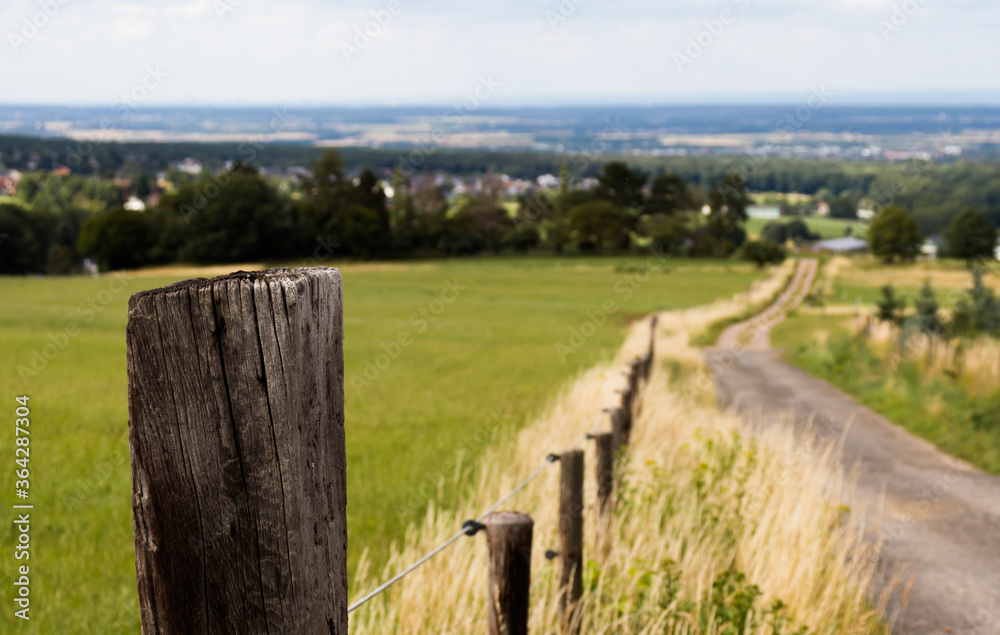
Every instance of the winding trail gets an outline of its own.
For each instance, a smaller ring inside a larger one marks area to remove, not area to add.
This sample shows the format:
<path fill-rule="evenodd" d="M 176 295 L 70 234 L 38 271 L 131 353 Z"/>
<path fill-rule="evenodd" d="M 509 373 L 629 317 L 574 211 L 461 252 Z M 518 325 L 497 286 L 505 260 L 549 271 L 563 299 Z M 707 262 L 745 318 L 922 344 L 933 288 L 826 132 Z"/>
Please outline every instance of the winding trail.
<path fill-rule="evenodd" d="M 792 283 L 776 304 L 755 319 L 731 327 L 723 333 L 716 347 L 705 352 L 715 378 L 720 405 L 740 411 L 748 425 L 790 425 L 812 438 L 802 438 L 803 443 L 841 443 L 841 466 L 857 477 L 852 500 L 845 501 L 864 522 L 866 537 L 879 564 L 875 595 L 889 597 L 887 617 L 893 621 L 895 633 L 918 634 L 933 633 L 1000 634 L 1000 477 L 988 475 L 948 455 L 863 406 L 838 389 L 783 361 L 769 345 L 769 330 L 806 296 L 816 272 L 816 260 L 801 260 Z"/>

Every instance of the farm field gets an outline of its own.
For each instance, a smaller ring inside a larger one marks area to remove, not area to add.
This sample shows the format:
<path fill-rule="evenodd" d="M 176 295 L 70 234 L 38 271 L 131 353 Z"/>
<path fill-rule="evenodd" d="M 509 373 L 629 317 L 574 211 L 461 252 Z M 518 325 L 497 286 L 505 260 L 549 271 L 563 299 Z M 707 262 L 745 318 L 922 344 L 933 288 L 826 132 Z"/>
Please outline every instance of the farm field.
<path fill-rule="evenodd" d="M 460 453 L 465 471 L 498 439 L 475 434 L 502 421 L 500 436 L 512 435 L 528 418 L 541 410 L 565 381 L 618 351 L 630 320 L 654 310 L 695 306 L 742 291 L 764 275 L 748 265 L 721 262 L 668 260 L 641 283 L 644 258 L 591 259 L 490 259 L 397 264 L 344 265 L 350 563 L 352 568 L 367 548 L 376 564 L 386 556 L 391 541 L 401 539 L 411 521 L 422 518 L 427 499 L 456 488 L 462 471 L 441 482 L 437 474 Z M 26 632 L 134 632 L 138 630 L 130 499 L 124 333 L 128 295 L 191 275 L 145 272 L 120 278 L 0 278 L 0 346 L 5 364 L 0 369 L 0 396 L 12 420 L 16 395 L 31 397 L 32 569 L 32 594 L 38 610 Z M 9 521 L 0 535 L 0 550 L 10 554 L 16 530 Z M 3 469 L 0 485 L 9 503 L 13 488 L 12 471 Z M 12 456 L 10 434 L 0 440 L 1 455 Z M 0 616 L 0 632 L 12 629 L 10 610 Z M 608 315 L 601 308 L 610 300 L 620 308 Z"/>
<path fill-rule="evenodd" d="M 844 237 L 846 227 L 851 227 L 853 236 L 864 239 L 866 232 L 866 225 L 858 220 L 853 220 L 834 218 L 806 216 L 789 216 L 780 218 L 775 222 L 786 223 L 797 218 L 804 221 L 811 231 L 818 233 L 824 239 Z M 759 235 L 766 224 L 773 221 L 765 219 L 749 219 L 746 224 L 747 235 Z"/>

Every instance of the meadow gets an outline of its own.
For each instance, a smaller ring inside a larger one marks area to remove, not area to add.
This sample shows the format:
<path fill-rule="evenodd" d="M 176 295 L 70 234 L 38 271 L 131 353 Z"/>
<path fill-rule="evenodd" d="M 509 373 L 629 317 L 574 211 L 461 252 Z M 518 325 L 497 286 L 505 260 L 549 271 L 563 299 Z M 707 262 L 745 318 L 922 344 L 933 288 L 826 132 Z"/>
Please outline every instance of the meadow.
<path fill-rule="evenodd" d="M 865 223 L 855 220 L 810 216 L 789 216 L 782 217 L 776 221 L 764 219 L 749 219 L 746 224 L 746 230 L 749 235 L 759 235 L 766 224 L 770 222 L 778 222 L 783 224 L 796 219 L 804 221 L 811 231 L 817 233 L 824 239 L 829 239 L 843 237 L 848 227 L 852 228 L 852 236 L 865 239 L 866 227 Z"/>
<path fill-rule="evenodd" d="M 409 524 L 424 517 L 428 500 L 460 500 L 480 455 L 513 434 L 548 404 L 563 383 L 617 352 L 631 321 L 654 310 L 693 307 L 745 290 L 763 275 L 748 265 L 724 262 L 665 260 L 648 271 L 646 257 L 590 259 L 484 259 L 392 264 L 344 264 L 349 553 L 352 570 L 364 551 L 376 569 L 388 557 L 391 543 L 402 539 Z M 0 397 L 13 423 L 16 396 L 29 395 L 31 410 L 32 596 L 34 612 L 30 625 L 19 624 L 19 631 L 51 633 L 138 632 L 130 494 L 124 333 L 128 295 L 196 274 L 175 269 L 91 278 L 0 278 L 0 344 L 4 363 L 0 371 Z M 8 521 L 0 534 L 0 553 L 11 554 L 16 529 Z M 0 490 L 13 500 L 13 465 L 0 470 Z M 0 455 L 13 458 L 13 433 L 0 436 Z M 13 630 L 12 610 L 0 612 L 0 632 Z M 5 588 L 10 588 L 12 567 L 1 566 Z"/>

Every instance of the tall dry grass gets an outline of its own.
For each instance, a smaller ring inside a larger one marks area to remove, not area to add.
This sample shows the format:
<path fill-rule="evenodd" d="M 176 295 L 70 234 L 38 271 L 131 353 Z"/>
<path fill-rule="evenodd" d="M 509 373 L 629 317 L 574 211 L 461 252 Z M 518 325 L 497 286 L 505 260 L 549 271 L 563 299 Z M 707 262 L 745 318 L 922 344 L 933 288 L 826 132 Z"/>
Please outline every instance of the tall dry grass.
<path fill-rule="evenodd" d="M 774 426 L 754 441 L 741 437 L 739 419 L 705 404 L 691 385 L 668 370 L 702 363 L 700 352 L 689 345 L 690 335 L 711 322 L 745 310 L 747 303 L 775 296 L 795 266 L 789 262 L 747 294 L 700 309 L 661 314 L 656 337 L 657 357 L 636 418 L 608 549 L 599 551 L 595 532 L 593 447 L 583 440 L 601 409 L 615 403 L 623 363 L 646 348 L 649 321 L 636 324 L 616 359 L 587 371 L 561 391 L 544 415 L 484 455 L 465 497 L 442 509 L 432 505 L 421 525 L 411 527 L 383 571 L 371 571 L 362 559 L 352 596 L 358 597 L 454 534 L 465 519 L 476 517 L 544 461 L 545 455 L 579 445 L 586 450 L 586 462 L 585 590 L 580 610 L 582 633 L 735 633 L 731 613 L 749 598 L 758 609 L 742 632 L 766 634 L 792 632 L 792 625 L 764 614 L 771 608 L 816 633 L 882 633 L 882 624 L 866 603 L 866 583 L 871 573 L 861 556 L 859 533 L 833 501 L 840 500 L 842 480 L 829 454 L 804 451 L 783 427 Z M 463 538 L 387 592 L 350 615 L 352 633 L 465 633 L 485 631 L 487 608 L 487 551 L 484 537 Z M 541 554 L 558 545 L 558 464 L 552 465 L 504 507 L 532 514 L 534 521 L 530 631 L 540 633 L 558 632 L 559 561 L 547 562 Z"/>
<path fill-rule="evenodd" d="M 855 324 L 855 332 L 867 331 L 869 344 L 893 364 L 905 361 L 913 363 L 929 377 L 950 376 L 975 394 L 986 394 L 1000 389 L 1000 340 L 984 336 L 970 340 L 912 333 L 903 338 L 902 331 L 896 324 L 877 321 L 871 313 L 860 314 Z"/>

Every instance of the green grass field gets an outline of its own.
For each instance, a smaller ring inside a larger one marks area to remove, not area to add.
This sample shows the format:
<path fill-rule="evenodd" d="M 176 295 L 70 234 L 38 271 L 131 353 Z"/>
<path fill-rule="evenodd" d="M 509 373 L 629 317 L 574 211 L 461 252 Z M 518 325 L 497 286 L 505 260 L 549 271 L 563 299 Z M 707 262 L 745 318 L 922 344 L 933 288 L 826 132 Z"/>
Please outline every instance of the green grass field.
<path fill-rule="evenodd" d="M 847 226 L 852 227 L 852 236 L 864 239 L 866 231 L 866 225 L 856 220 L 851 220 L 823 217 L 803 216 L 801 217 L 782 217 L 777 222 L 784 224 L 796 218 L 803 220 L 812 231 L 820 235 L 824 239 L 844 237 Z M 746 224 L 746 230 L 749 235 L 759 235 L 765 225 L 772 221 L 764 219 L 749 219 Z"/>
<path fill-rule="evenodd" d="M 763 275 L 745 264 L 670 260 L 640 283 L 644 258 L 544 259 L 522 258 L 344 266 L 350 560 L 353 565 L 366 547 L 379 560 L 412 520 L 419 517 L 446 464 L 462 452 L 467 466 L 492 439 L 483 437 L 497 412 L 505 430 L 513 431 L 542 408 L 561 383 L 618 349 L 628 321 L 660 307 L 666 309 L 698 305 L 739 292 Z M 117 284 L 110 278 L 0 278 L 0 344 L 5 362 L 0 370 L 0 404 L 10 426 L 0 438 L 0 454 L 9 461 L 0 471 L 0 491 L 7 505 L 14 504 L 13 452 L 15 397 L 28 394 L 31 408 L 31 575 L 32 619 L 29 625 L 14 618 L 10 592 L 0 619 L 1 632 L 61 633 L 138 632 L 128 458 L 124 327 L 129 294 L 175 281 L 167 277 L 133 277 Z M 14 528 L 10 506 L 0 540 L 3 588 L 12 589 Z M 561 357 L 556 344 L 572 346 L 571 334 L 589 321 L 602 322 L 576 351 Z M 609 299 L 620 308 L 602 321 L 599 311 Z M 34 362 L 39 371 L 22 381 L 19 369 L 29 369 Z M 393 344 L 405 332 L 410 343 L 397 351 Z M 443 294 L 449 286 L 461 292 Z"/>

